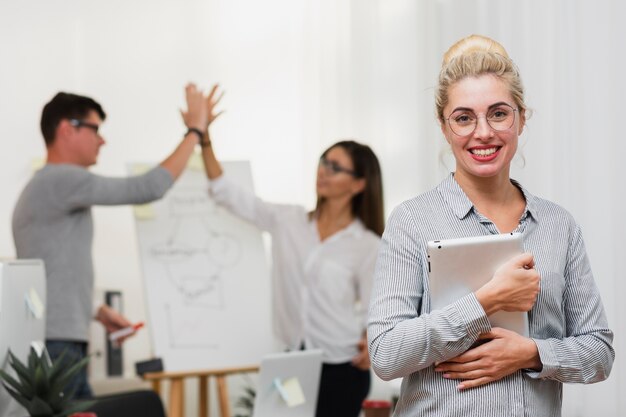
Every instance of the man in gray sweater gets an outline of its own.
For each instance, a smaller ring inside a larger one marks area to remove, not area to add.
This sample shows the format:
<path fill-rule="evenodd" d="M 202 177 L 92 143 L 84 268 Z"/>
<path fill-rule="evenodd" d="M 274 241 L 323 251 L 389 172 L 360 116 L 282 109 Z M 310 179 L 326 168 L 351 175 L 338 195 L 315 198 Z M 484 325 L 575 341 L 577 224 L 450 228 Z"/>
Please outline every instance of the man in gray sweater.
<path fill-rule="evenodd" d="M 140 204 L 156 200 L 163 196 L 183 170 L 197 143 L 202 141 L 202 132 L 206 131 L 214 102 L 191 84 L 186 87 L 187 111 L 182 114 L 188 130 L 174 152 L 154 168 L 142 175 L 123 178 L 106 177 L 90 173 L 87 168 L 96 163 L 99 149 L 105 142 L 98 129 L 106 117 L 101 105 L 89 97 L 59 92 L 42 110 L 41 129 L 47 148 L 47 164 L 36 173 L 24 189 L 14 209 L 12 226 L 17 258 L 39 258 L 44 260 L 47 278 L 46 345 L 53 360 L 68 348 L 67 360 L 74 361 L 86 356 L 89 324 L 93 318 L 101 322 L 109 332 L 129 326 L 130 322 L 114 310 L 103 304 L 94 309 L 92 305 L 94 275 L 92 257 L 93 228 L 91 205 L 106 205 Z M 68 387 L 68 393 L 75 389 L 75 398 L 88 398 L 92 395 L 85 370 Z"/>

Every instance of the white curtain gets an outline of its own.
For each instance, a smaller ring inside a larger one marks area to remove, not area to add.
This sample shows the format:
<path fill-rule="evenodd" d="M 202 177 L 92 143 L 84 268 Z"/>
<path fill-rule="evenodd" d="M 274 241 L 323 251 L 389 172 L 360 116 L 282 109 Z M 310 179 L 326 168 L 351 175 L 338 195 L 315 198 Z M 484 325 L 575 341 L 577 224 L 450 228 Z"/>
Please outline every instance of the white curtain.
<path fill-rule="evenodd" d="M 30 175 L 32 163 L 45 154 L 37 126 L 41 107 L 58 89 L 94 96 L 110 114 L 103 131 L 108 140 L 95 171 L 112 175 L 125 175 L 128 162 L 161 160 L 173 147 L 184 130 L 176 110 L 183 105 L 182 86 L 191 79 L 206 88 L 218 81 L 227 92 L 222 105 L 227 111 L 213 128 L 215 146 L 220 158 L 251 160 L 258 194 L 268 200 L 313 205 L 315 169 L 320 152 L 339 138 L 355 138 L 370 144 L 380 157 L 383 169 L 387 212 L 402 201 L 435 186 L 452 166 L 434 115 L 433 92 L 443 51 L 459 38 L 476 32 L 500 40 L 520 68 L 526 87 L 526 101 L 534 111 L 522 137 L 525 144 L 512 174 L 534 193 L 566 206 L 581 224 L 596 277 L 616 337 L 617 359 L 609 381 L 589 387 L 566 387 L 564 416 L 617 416 L 626 414 L 620 340 L 625 328 L 621 259 L 626 229 L 620 216 L 626 196 L 619 175 L 626 148 L 622 139 L 624 50 L 626 7 L 620 0 L 554 0 L 550 1 L 474 0 L 243 0 L 111 0 L 107 2 L 23 0 L 19 2 L 0 1 L 0 125 L 3 129 L 4 152 L 0 153 L 0 172 L 4 197 L 0 203 L 0 256 L 14 255 L 9 219 L 18 194 Z M 127 313 L 137 318 L 144 314 L 140 277 L 130 208 L 96 209 L 96 239 L 94 248 L 98 286 L 121 289 L 140 303 L 128 306 Z M 127 347 L 127 369 L 145 356 L 147 338 Z"/>
<path fill-rule="evenodd" d="M 582 227 L 597 283 L 602 294 L 611 326 L 616 334 L 617 359 L 610 380 L 587 387 L 566 385 L 563 416 L 621 416 L 626 412 L 626 401 L 623 395 L 625 373 L 619 336 L 624 333 L 624 303 L 621 299 L 626 289 L 620 259 L 626 251 L 624 222 L 621 217 L 626 199 L 626 188 L 619 177 L 626 148 L 622 136 L 622 110 L 626 90 L 623 74 L 626 7 L 620 1 L 479 1 L 435 1 L 352 1 L 353 45 L 353 68 L 349 73 L 354 87 L 352 115 L 347 115 L 355 131 L 368 133 L 383 162 L 388 209 L 402 200 L 424 191 L 437 182 L 454 165 L 449 157 L 437 158 L 437 148 L 447 148 L 434 118 L 433 89 L 443 52 L 458 39 L 473 33 L 484 34 L 502 42 L 519 67 L 526 87 L 526 102 L 534 111 L 522 138 L 521 157 L 514 163 L 513 176 L 536 195 L 555 201 L 571 211 Z"/>

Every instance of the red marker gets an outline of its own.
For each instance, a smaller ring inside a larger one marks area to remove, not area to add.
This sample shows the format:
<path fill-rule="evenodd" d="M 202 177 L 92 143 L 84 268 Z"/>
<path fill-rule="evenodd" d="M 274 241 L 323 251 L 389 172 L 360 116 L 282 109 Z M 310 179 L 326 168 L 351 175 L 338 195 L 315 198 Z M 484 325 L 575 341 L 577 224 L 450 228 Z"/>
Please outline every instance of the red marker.
<path fill-rule="evenodd" d="M 110 333 L 109 336 L 109 340 L 111 341 L 115 341 L 120 338 L 132 334 L 144 326 L 144 322 L 139 322 L 133 325 Z"/>

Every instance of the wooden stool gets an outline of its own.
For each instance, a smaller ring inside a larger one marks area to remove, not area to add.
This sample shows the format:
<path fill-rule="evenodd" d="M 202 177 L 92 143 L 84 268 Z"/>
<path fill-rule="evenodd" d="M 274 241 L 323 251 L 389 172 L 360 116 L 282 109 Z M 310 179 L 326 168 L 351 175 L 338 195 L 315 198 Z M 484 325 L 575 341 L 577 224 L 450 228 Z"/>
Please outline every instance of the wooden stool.
<path fill-rule="evenodd" d="M 144 380 L 151 381 L 153 390 L 161 395 L 162 380 L 170 380 L 170 386 L 168 412 L 168 417 L 185 417 L 184 408 L 184 381 L 188 378 L 199 378 L 199 417 L 209 417 L 208 378 L 212 377 L 216 377 L 219 405 L 220 413 L 220 417 L 231 417 L 230 406 L 228 399 L 228 390 L 226 380 L 226 376 L 242 373 L 250 373 L 259 371 L 259 366 L 247 366 L 249 367 L 230 368 L 209 370 L 166 372 L 147 373 L 142 376 Z"/>

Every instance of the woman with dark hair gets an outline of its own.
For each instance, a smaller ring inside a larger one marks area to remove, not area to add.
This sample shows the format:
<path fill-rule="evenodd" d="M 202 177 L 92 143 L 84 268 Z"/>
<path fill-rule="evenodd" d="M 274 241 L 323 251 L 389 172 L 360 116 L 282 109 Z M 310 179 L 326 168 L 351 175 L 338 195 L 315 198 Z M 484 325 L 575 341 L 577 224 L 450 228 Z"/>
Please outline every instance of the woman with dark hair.
<path fill-rule="evenodd" d="M 381 236 L 384 229 L 384 221 L 382 191 L 382 180 L 380 166 L 377 158 L 371 149 L 367 146 L 350 140 L 335 143 L 323 153 L 320 159 L 320 167 L 324 167 L 324 170 L 332 175 L 341 171 L 341 166 L 337 164 L 333 165 L 333 161 L 328 159 L 328 153 L 337 147 L 347 153 L 354 166 L 353 172 L 347 172 L 356 179 L 365 179 L 363 191 L 353 195 L 351 199 L 352 214 L 360 219 L 366 228 Z M 327 198 L 324 194 L 319 192 L 320 179 L 318 170 L 318 196 L 316 209 L 309 214 L 311 218 L 320 213 Z"/>
<path fill-rule="evenodd" d="M 275 336 L 291 350 L 318 348 L 324 351 L 324 360 L 317 407 L 317 417 L 357 417 L 370 386 L 369 361 L 365 334 L 366 317 L 379 241 L 384 227 L 382 186 L 380 166 L 374 153 L 368 146 L 352 141 L 341 141 L 328 148 L 320 158 L 317 174 L 317 206 L 311 213 L 301 206 L 267 203 L 232 183 L 216 158 L 207 131 L 203 140 L 203 157 L 207 174 L 211 182 L 211 192 L 215 200 L 234 214 L 251 222 L 272 235 L 274 320 Z M 210 97 L 210 121 L 215 118 L 213 108 L 218 100 L 213 100 L 215 88 Z"/>

